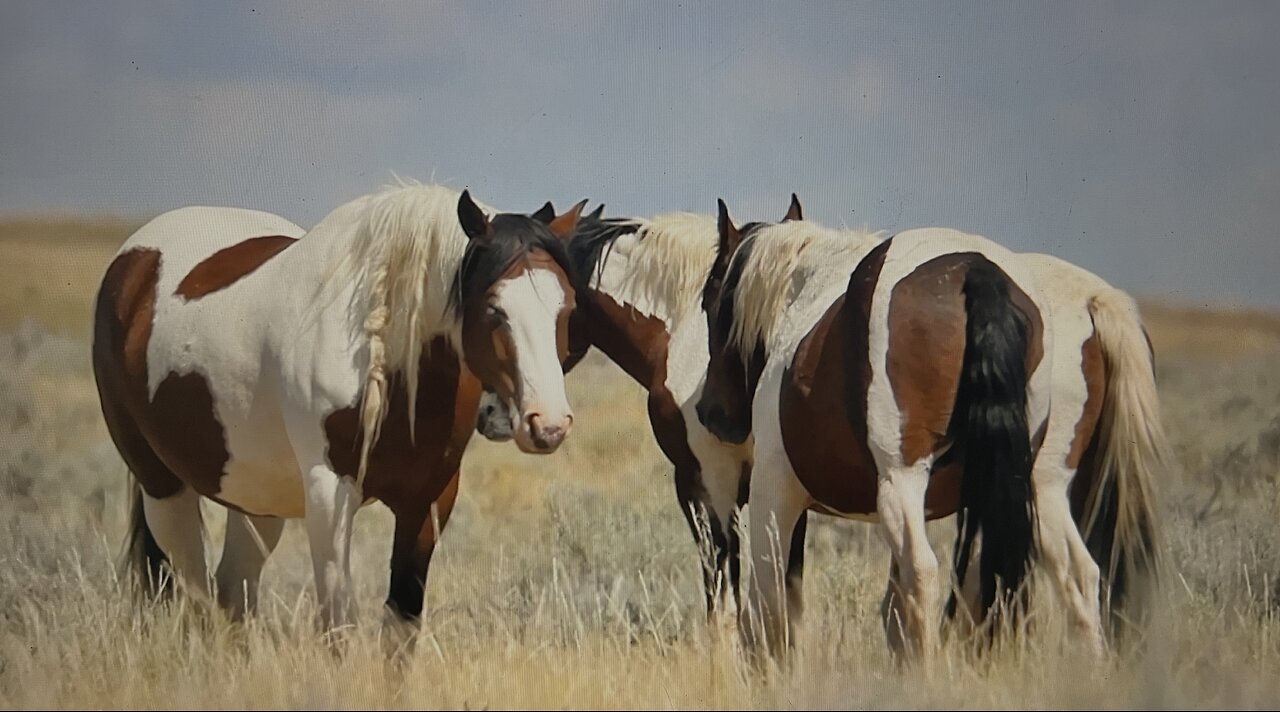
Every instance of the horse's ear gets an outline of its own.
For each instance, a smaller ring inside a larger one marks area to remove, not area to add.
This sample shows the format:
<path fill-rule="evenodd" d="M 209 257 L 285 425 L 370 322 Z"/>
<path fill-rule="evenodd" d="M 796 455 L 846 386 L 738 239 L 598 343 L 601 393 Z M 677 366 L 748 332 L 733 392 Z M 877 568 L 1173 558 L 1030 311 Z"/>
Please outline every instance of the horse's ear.
<path fill-rule="evenodd" d="M 588 214 L 588 218 L 594 220 L 598 220 L 602 219 L 602 216 L 605 206 L 602 202 L 592 213 Z"/>
<path fill-rule="evenodd" d="M 787 212 L 783 219 L 783 222 L 803 220 L 803 217 L 801 205 L 795 192 L 791 193 L 791 201 Z"/>
<path fill-rule="evenodd" d="M 555 210 L 553 204 L 549 201 L 531 215 L 531 217 L 545 224 L 550 224 L 555 217 Z"/>
<path fill-rule="evenodd" d="M 551 232 L 562 240 L 569 240 L 573 235 L 582 211 L 589 199 L 583 199 L 564 214 L 556 217 L 550 222 L 548 226 Z"/>
<path fill-rule="evenodd" d="M 472 240 L 488 236 L 492 233 L 492 227 L 486 215 L 475 203 L 467 190 L 464 190 L 459 199 L 457 211 L 459 220 L 465 234 Z"/>
<path fill-rule="evenodd" d="M 723 258 L 727 257 L 733 253 L 741 242 L 741 236 L 737 228 L 733 223 L 729 215 L 727 207 L 723 199 L 718 199 L 718 206 L 719 255 Z"/>

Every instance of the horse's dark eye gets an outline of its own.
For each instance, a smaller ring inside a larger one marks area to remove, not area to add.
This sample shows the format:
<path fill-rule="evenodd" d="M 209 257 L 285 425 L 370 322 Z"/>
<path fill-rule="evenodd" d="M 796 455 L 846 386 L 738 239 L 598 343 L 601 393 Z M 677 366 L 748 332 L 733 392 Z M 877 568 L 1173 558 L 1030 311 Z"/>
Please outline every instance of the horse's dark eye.
<path fill-rule="evenodd" d="M 507 319 L 507 315 L 504 310 L 497 306 L 492 304 L 487 306 L 485 313 L 487 317 L 498 320 L 503 320 Z"/>

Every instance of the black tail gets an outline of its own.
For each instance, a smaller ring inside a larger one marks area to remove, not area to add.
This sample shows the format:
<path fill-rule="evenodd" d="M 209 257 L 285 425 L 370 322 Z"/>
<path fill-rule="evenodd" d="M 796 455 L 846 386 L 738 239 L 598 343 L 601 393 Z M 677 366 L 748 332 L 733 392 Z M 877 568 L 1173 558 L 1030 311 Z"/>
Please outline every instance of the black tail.
<path fill-rule="evenodd" d="M 957 581 L 964 581 L 975 539 L 981 532 L 980 580 L 982 611 L 997 615 L 1003 607 L 1016 614 L 1014 604 L 1030 566 L 1035 525 L 1031 482 L 1032 456 L 1027 415 L 1027 377 L 1025 361 L 1028 345 L 1027 317 L 1010 300 L 1008 277 L 995 265 L 981 257 L 969 268 L 963 288 L 967 315 L 966 344 L 956 402 L 950 426 L 954 455 L 964 460 L 954 564 Z M 954 594 L 947 606 L 948 617 L 955 614 Z"/>
<path fill-rule="evenodd" d="M 137 585 L 151 597 L 156 598 L 169 595 L 173 591 L 172 575 L 167 556 L 159 546 L 147 524 L 142 499 L 143 495 L 141 487 L 134 479 L 131 485 L 129 527 L 126 539 L 123 566 L 125 579 Z"/>

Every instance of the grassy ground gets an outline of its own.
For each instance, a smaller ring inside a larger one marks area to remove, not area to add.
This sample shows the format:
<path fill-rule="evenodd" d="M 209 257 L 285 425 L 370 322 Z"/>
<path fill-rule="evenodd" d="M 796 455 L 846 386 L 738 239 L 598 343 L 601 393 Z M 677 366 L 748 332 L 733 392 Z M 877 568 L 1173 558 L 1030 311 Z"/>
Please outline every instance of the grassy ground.
<path fill-rule="evenodd" d="M 379 605 L 385 592 L 391 518 L 377 505 L 361 511 L 354 547 L 362 618 L 343 655 L 333 655 L 312 625 L 311 568 L 301 528 L 291 524 L 265 572 L 263 611 L 242 627 L 185 606 L 139 611 L 122 592 L 112 568 L 123 530 L 125 472 L 105 434 L 88 365 L 87 316 L 97 280 L 129 224 L 50 220 L 0 225 L 0 707 L 506 707 L 539 708 L 722 707 L 1268 707 L 1280 704 L 1280 629 L 1276 622 L 1280 545 L 1275 537 L 1280 469 L 1280 320 L 1266 314 L 1213 314 L 1156 305 L 1147 307 L 1166 418 L 1183 469 L 1162 482 L 1171 559 L 1176 569 L 1147 648 L 1095 666 L 1062 644 L 1062 621 L 1047 590 L 1037 601 L 1034 635 L 979 662 L 950 645 L 930 677 L 896 669 L 886 653 L 876 614 L 887 569 L 887 552 L 870 526 L 816 517 L 810 528 L 806 626 L 795 664 L 787 671 L 758 676 L 740 665 L 730 646 L 715 643 L 704 622 L 696 552 L 675 505 L 671 477 L 645 422 L 642 393 L 613 366 L 594 357 L 569 379 L 579 427 L 558 454 L 535 458 L 476 439 L 466 455 L 461 498 L 430 573 L 427 617 L 413 647 L 388 656 Z M 942 556 L 953 524 L 946 520 L 931 525 Z M 220 513 L 210 507 L 211 530 L 219 534 Z"/>

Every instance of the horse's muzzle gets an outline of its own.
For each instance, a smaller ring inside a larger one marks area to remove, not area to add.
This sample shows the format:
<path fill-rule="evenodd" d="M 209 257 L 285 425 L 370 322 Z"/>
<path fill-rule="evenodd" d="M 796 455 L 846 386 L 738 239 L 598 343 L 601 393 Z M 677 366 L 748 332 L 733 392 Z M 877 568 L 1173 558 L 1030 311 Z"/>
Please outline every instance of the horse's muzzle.
<path fill-rule="evenodd" d="M 744 443 L 749 435 L 751 428 L 750 422 L 740 422 L 729 417 L 724 408 L 718 405 L 707 406 L 701 401 L 696 408 L 699 421 L 712 435 L 723 442 L 736 445 Z"/>
<path fill-rule="evenodd" d="M 516 443 L 523 452 L 534 454 L 548 454 L 554 452 L 568 435 L 572 427 L 573 414 L 567 413 L 558 418 L 548 418 L 540 413 L 534 412 L 526 415 L 515 434 Z"/>

